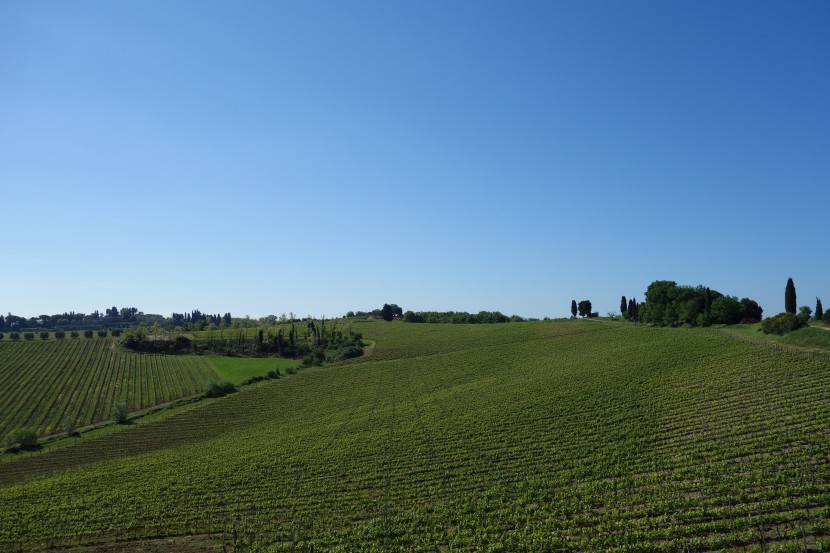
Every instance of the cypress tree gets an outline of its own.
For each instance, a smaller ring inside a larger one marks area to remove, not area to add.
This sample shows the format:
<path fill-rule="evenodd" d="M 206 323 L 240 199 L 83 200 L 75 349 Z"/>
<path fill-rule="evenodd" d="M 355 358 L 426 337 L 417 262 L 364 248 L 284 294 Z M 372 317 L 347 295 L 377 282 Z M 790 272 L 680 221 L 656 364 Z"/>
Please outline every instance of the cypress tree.
<path fill-rule="evenodd" d="M 571 305 L 571 309 L 572 317 L 576 317 L 577 313 L 577 304 L 575 300 L 572 300 Z"/>
<path fill-rule="evenodd" d="M 821 301 L 817 296 L 816 301 L 815 316 L 815 320 L 820 321 L 823 319 L 823 309 Z"/>
<path fill-rule="evenodd" d="M 628 318 L 629 313 L 628 312 L 628 304 L 625 296 L 623 295 L 621 298 L 620 308 L 621 314 L 624 318 Z"/>
<path fill-rule="evenodd" d="M 796 292 L 792 278 L 788 278 L 788 279 L 785 291 L 785 310 L 787 313 L 796 314 L 797 306 Z"/>

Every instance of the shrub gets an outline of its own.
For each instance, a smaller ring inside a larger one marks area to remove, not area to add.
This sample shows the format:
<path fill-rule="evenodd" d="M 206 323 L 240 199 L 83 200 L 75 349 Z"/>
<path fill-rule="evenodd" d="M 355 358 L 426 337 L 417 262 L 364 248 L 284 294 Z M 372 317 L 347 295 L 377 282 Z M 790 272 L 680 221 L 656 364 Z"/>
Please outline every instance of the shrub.
<path fill-rule="evenodd" d="M 111 332 L 111 336 L 116 337 L 120 337 L 122 333 L 122 330 L 120 329 L 112 329 Z"/>
<path fill-rule="evenodd" d="M 98 330 L 97 333 L 98 337 L 105 338 L 108 336 L 107 330 L 103 329 L 105 330 Z"/>
<path fill-rule="evenodd" d="M 296 370 L 294 368 L 290 367 L 287 367 L 285 371 L 287 375 L 291 375 L 295 374 Z"/>
<path fill-rule="evenodd" d="M 279 369 L 275 369 L 275 370 L 268 371 L 267 376 L 268 378 L 272 379 L 276 379 L 280 378 L 281 375 Z"/>
<path fill-rule="evenodd" d="M 4 337 L 4 334 L 0 332 L 0 339 L 1 341 Z"/>
<path fill-rule="evenodd" d="M 205 390 L 205 397 L 212 398 L 225 396 L 236 391 L 236 387 L 232 383 L 225 381 L 220 382 L 214 381 L 209 381 Z"/>
<path fill-rule="evenodd" d="M 823 313 L 823 322 L 830 324 L 830 310 L 825 310 Z"/>
<path fill-rule="evenodd" d="M 34 340 L 35 336 L 34 332 L 25 332 L 24 335 L 24 339 L 27 340 Z"/>
<path fill-rule="evenodd" d="M 49 338 L 49 332 L 47 331 L 41 331 L 39 334 L 41 340 L 48 340 Z"/>
<path fill-rule="evenodd" d="M 78 331 L 71 331 L 70 335 L 71 335 L 72 338 L 78 338 L 79 336 L 79 335 Z"/>
<path fill-rule="evenodd" d="M 20 334 L 17 332 L 11 332 L 10 335 L 10 339 L 15 340 L 19 340 L 20 338 Z"/>
<path fill-rule="evenodd" d="M 126 424 L 128 421 L 128 413 L 126 404 L 122 402 L 118 402 L 113 406 L 112 411 L 112 416 L 115 421 L 119 424 Z"/>
<path fill-rule="evenodd" d="M 61 330 L 57 331 L 55 331 L 55 338 L 58 339 L 64 339 L 65 337 L 65 332 Z"/>
<path fill-rule="evenodd" d="M 241 384 L 242 385 L 248 385 L 257 382 L 263 381 L 269 379 L 265 376 L 258 375 L 256 376 L 252 376 L 244 380 Z"/>
<path fill-rule="evenodd" d="M 765 334 L 773 334 L 782 335 L 806 326 L 805 321 L 799 316 L 789 313 L 781 313 L 775 316 L 765 319 L 762 323 L 762 329 Z"/>
<path fill-rule="evenodd" d="M 61 422 L 61 428 L 67 436 L 71 436 L 76 434 L 76 427 L 75 420 L 69 416 L 65 416 Z"/>
<path fill-rule="evenodd" d="M 87 338 L 92 338 L 93 336 L 93 331 L 91 330 L 85 330 L 83 333 L 84 337 Z"/>
<path fill-rule="evenodd" d="M 7 444 L 10 449 L 18 448 L 26 450 L 36 449 L 38 445 L 37 435 L 34 430 L 28 429 L 21 429 L 11 433 L 7 439 Z"/>

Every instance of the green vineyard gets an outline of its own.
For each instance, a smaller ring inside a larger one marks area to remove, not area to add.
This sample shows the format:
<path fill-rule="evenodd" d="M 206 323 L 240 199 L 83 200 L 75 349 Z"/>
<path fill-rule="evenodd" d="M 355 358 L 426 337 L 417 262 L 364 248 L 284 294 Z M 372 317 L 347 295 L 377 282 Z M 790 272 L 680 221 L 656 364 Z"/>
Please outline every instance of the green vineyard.
<path fill-rule="evenodd" d="M 202 392 L 208 380 L 216 376 L 204 358 L 189 356 L 168 356 L 139 354 L 121 351 L 113 339 L 54 339 L 45 341 L 0 342 L 0 437 L 20 428 L 34 429 L 38 434 L 58 433 L 63 417 L 70 417 L 78 427 L 111 418 L 112 407 L 118 402 L 125 402 L 130 412 Z"/>
<path fill-rule="evenodd" d="M 0 549 L 12 551 L 168 537 L 179 551 L 198 536 L 237 551 L 605 551 L 826 550 L 830 544 L 830 365 L 743 342 L 706 329 L 666 329 L 597 321 L 571 321 L 489 325 L 415 325 L 369 322 L 354 327 L 375 344 L 369 356 L 336 365 L 302 370 L 299 374 L 244 389 L 229 397 L 199 402 L 166 418 L 41 454 L 0 463 Z"/>

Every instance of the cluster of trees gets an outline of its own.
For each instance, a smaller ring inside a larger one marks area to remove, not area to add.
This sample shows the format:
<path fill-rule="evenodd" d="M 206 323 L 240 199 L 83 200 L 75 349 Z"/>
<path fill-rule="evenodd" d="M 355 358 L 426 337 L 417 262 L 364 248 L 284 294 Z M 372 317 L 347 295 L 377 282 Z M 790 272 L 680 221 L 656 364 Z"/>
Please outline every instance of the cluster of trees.
<path fill-rule="evenodd" d="M 364 311 L 348 311 L 345 316 L 347 318 L 372 319 L 382 319 L 386 321 L 403 318 L 403 309 L 396 304 L 384 304 L 382 308 L 369 311 L 368 312 Z"/>
<path fill-rule="evenodd" d="M 577 304 L 576 300 L 572 300 L 571 305 L 571 309 L 572 317 L 576 317 L 578 313 L 579 317 L 598 317 L 598 313 L 592 312 L 592 304 L 590 300 L 583 300 L 578 303 Z"/>
<path fill-rule="evenodd" d="M 820 298 L 816 297 L 816 302 L 815 313 L 809 306 L 804 305 L 797 309 L 797 300 L 796 289 L 792 278 L 788 278 L 785 288 L 785 311 L 773 317 L 763 320 L 762 329 L 765 334 L 777 334 L 782 335 L 804 327 L 808 326 L 810 320 L 821 321 L 830 324 L 830 312 L 824 311 Z"/>
<path fill-rule="evenodd" d="M 639 321 L 639 304 L 635 297 L 627 300 L 624 294 L 621 298 L 620 309 L 621 314 L 624 319 L 635 322 Z"/>
<path fill-rule="evenodd" d="M 703 286 L 679 286 L 675 281 L 653 281 L 646 290 L 646 301 L 635 310 L 635 316 L 641 321 L 660 325 L 675 326 L 681 324 L 688 324 L 694 326 L 708 326 L 714 324 L 736 324 L 742 322 L 756 322 L 762 319 L 763 309 L 753 300 L 746 298 L 739 300 L 735 297 L 726 295 Z"/>
<path fill-rule="evenodd" d="M 481 311 L 477 314 L 473 314 L 466 312 L 459 312 L 451 311 L 443 312 L 429 311 L 419 312 L 407 311 L 403 316 L 403 322 L 422 323 L 465 324 L 485 324 L 515 322 L 520 322 L 525 319 L 515 315 L 509 317 L 498 311 Z"/>
<path fill-rule="evenodd" d="M 338 327 L 336 321 L 327 323 L 326 319 L 316 320 L 310 317 L 300 324 L 294 321 L 272 326 L 261 326 L 253 330 L 243 328 L 207 331 L 199 334 L 193 339 L 181 334 L 179 329 L 166 330 L 158 327 L 149 330 L 142 324 L 125 331 L 121 342 L 124 347 L 140 352 L 209 354 L 255 356 L 273 356 L 298 359 L 303 357 L 307 364 L 318 364 L 324 361 L 332 362 L 362 355 L 362 334 L 354 332 L 350 328 L 345 330 Z"/>
<path fill-rule="evenodd" d="M 91 328 L 122 328 L 132 325 L 143 323 L 150 325 L 157 324 L 165 328 L 181 328 L 185 330 L 202 330 L 216 328 L 247 327 L 257 326 L 259 322 L 249 319 L 233 319 L 230 312 L 223 314 L 203 314 L 198 309 L 185 314 L 173 313 L 169 318 L 156 314 L 145 314 L 134 307 L 106 308 L 103 316 L 97 309 L 90 314 L 71 312 L 27 318 L 11 314 L 4 316 L 0 315 L 0 331 L 41 330 L 41 329 L 64 330 Z"/>
<path fill-rule="evenodd" d="M 221 329 L 233 327 L 233 319 L 229 311 L 223 315 L 215 314 L 203 314 L 198 309 L 190 312 L 182 314 L 173 312 L 170 318 L 173 327 L 182 327 L 189 330 Z"/>

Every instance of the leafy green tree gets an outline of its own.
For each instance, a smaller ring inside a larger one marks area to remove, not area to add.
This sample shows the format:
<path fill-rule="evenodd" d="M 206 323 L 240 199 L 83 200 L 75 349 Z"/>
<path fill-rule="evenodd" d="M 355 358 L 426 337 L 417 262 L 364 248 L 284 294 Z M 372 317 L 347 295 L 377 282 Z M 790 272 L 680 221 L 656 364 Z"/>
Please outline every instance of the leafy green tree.
<path fill-rule="evenodd" d="M 66 435 L 67 436 L 73 436 L 76 432 L 76 426 L 75 421 L 73 417 L 67 415 L 62 419 L 61 424 L 61 428 Z"/>
<path fill-rule="evenodd" d="M 761 307 L 757 302 L 748 298 L 742 298 L 740 301 L 743 309 L 743 313 L 742 318 L 751 320 L 760 321 L 762 318 L 763 309 Z"/>
<path fill-rule="evenodd" d="M 785 291 L 785 312 L 793 314 L 796 314 L 796 307 L 797 303 L 796 296 L 796 290 L 792 278 L 788 278 L 788 279 Z"/>
<path fill-rule="evenodd" d="M 18 447 L 21 449 L 28 450 L 36 449 L 38 446 L 38 442 L 37 435 L 34 430 L 28 429 L 21 429 L 13 432 L 7 437 L 7 446 L 11 448 Z"/>
<path fill-rule="evenodd" d="M 128 414 L 127 407 L 126 403 L 118 402 L 113 406 L 111 414 L 114 420 L 119 424 L 126 424 L 128 421 Z"/>
<path fill-rule="evenodd" d="M 744 311 L 743 307 L 736 297 L 730 296 L 720 296 L 713 301 L 711 307 L 710 316 L 713 322 L 727 325 L 736 324 L 741 321 Z"/>
<path fill-rule="evenodd" d="M 802 320 L 805 325 L 807 324 L 810 319 L 812 315 L 812 309 L 807 306 L 801 306 L 799 309 L 798 317 Z"/>
<path fill-rule="evenodd" d="M 822 305 L 821 301 L 817 296 L 816 301 L 815 315 L 814 313 L 815 320 L 820 321 L 823 319 L 823 314 L 824 314 Z"/>
<path fill-rule="evenodd" d="M 585 317 L 590 317 L 591 313 L 592 306 L 590 300 L 583 300 L 578 303 L 578 312 L 580 316 Z"/>
<path fill-rule="evenodd" d="M 394 311 L 392 306 L 388 304 L 384 304 L 381 310 L 381 318 L 385 321 L 392 321 L 394 317 Z"/>
<path fill-rule="evenodd" d="M 571 305 L 571 309 L 572 317 L 576 317 L 577 316 L 578 308 L 577 304 L 575 300 L 572 300 Z"/>

